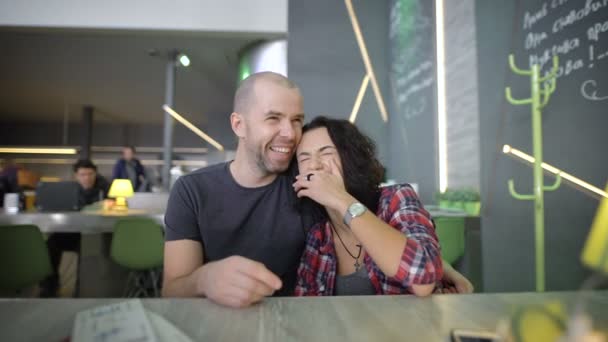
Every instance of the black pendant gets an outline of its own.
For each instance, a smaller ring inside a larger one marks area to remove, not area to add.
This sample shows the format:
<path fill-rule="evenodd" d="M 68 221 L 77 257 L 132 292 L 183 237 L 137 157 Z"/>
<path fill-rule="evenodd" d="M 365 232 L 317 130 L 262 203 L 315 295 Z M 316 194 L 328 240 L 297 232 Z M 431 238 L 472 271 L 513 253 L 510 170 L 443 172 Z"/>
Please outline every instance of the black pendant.
<path fill-rule="evenodd" d="M 358 271 L 358 270 L 360 267 L 361 266 L 358 259 L 356 259 L 354 265 L 356 271 Z"/>

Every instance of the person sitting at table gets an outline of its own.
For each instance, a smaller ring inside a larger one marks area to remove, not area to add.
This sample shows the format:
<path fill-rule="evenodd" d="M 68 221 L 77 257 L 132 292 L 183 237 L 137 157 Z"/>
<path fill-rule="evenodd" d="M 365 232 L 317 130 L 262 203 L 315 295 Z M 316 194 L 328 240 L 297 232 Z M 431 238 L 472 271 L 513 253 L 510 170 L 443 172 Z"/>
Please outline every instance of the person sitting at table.
<path fill-rule="evenodd" d="M 113 169 L 112 179 L 128 179 L 131 181 L 134 191 L 138 192 L 141 191 L 147 191 L 148 183 L 143 165 L 141 164 L 140 160 L 135 157 L 135 147 L 131 146 L 123 147 L 122 154 L 122 158 L 117 161 Z"/>
<path fill-rule="evenodd" d="M 4 195 L 7 193 L 13 193 L 19 191 L 18 178 L 18 168 L 13 163 L 11 159 L 7 159 L 3 160 L 0 160 L 0 207 L 3 207 Z"/>
<path fill-rule="evenodd" d="M 379 188 L 383 175 L 383 168 L 375 155 L 375 147 L 373 141 L 361 133 L 356 126 L 345 120 L 317 117 L 303 128 L 303 135 L 296 152 L 299 173 L 293 186 L 302 201 L 314 201 L 323 206 L 322 214 L 326 217 L 307 232 L 306 245 L 299 268 L 295 296 L 399 294 L 429 295 L 435 290 L 435 286 L 442 278 L 443 270 L 439 244 L 430 215 L 423 207 L 413 188 L 408 183 Z"/>
<path fill-rule="evenodd" d="M 59 266 L 62 254 L 66 251 L 71 251 L 80 254 L 80 233 L 51 233 L 47 240 L 47 246 L 49 253 L 53 273 L 42 282 L 41 287 L 41 297 L 56 297 L 59 286 Z M 91 160 L 78 160 L 73 166 L 74 176 L 80 187 L 80 193 L 79 200 L 81 205 L 88 205 L 106 198 L 109 190 L 109 184 L 103 176 L 97 174 L 97 167 Z"/>

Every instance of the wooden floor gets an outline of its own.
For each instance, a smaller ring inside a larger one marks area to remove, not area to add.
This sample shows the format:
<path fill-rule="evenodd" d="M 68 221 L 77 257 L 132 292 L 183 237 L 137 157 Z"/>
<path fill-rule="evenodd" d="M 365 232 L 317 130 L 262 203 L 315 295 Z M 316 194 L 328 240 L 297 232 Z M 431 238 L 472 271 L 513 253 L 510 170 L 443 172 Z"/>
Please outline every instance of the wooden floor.
<path fill-rule="evenodd" d="M 78 266 L 78 255 L 74 252 L 64 252 L 62 256 L 59 268 L 60 281 L 57 296 L 63 298 L 69 298 L 75 296 L 75 289 L 77 276 Z"/>

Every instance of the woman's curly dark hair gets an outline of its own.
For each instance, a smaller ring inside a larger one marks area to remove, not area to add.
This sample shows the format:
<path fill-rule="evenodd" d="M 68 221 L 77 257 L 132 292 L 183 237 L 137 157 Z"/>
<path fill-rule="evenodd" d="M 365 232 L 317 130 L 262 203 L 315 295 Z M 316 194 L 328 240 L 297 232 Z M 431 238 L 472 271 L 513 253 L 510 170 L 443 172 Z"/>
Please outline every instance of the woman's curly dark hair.
<path fill-rule="evenodd" d="M 379 188 L 380 184 L 384 178 L 384 168 L 378 160 L 376 156 L 376 147 L 374 142 L 364 134 L 353 124 L 346 120 L 335 119 L 319 116 L 314 119 L 303 127 L 303 133 L 315 129 L 325 127 L 327 130 L 330 138 L 335 145 L 341 161 L 346 191 L 358 200 L 373 212 L 377 209 L 380 191 Z"/>

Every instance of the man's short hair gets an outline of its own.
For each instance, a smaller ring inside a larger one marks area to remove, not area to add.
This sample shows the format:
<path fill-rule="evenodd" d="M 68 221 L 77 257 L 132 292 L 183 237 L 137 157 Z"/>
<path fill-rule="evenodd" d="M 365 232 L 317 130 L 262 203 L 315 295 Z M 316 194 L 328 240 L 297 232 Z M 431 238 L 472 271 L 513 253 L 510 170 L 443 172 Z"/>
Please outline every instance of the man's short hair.
<path fill-rule="evenodd" d="M 136 151 L 136 150 L 134 146 L 130 145 L 129 146 L 125 146 L 123 149 L 123 150 L 126 149 L 130 149 L 135 155 Z"/>
<path fill-rule="evenodd" d="M 73 165 L 73 169 L 74 173 L 79 172 L 77 171 L 81 168 L 85 168 L 92 169 L 95 171 L 97 171 L 97 167 L 96 166 L 91 160 L 87 159 L 80 159 Z"/>
<path fill-rule="evenodd" d="M 274 72 L 266 71 L 264 72 L 254 73 L 241 81 L 235 93 L 234 100 L 234 112 L 243 113 L 250 107 L 255 96 L 255 84 L 259 81 L 267 81 L 289 89 L 299 89 L 297 85 L 284 76 Z"/>

